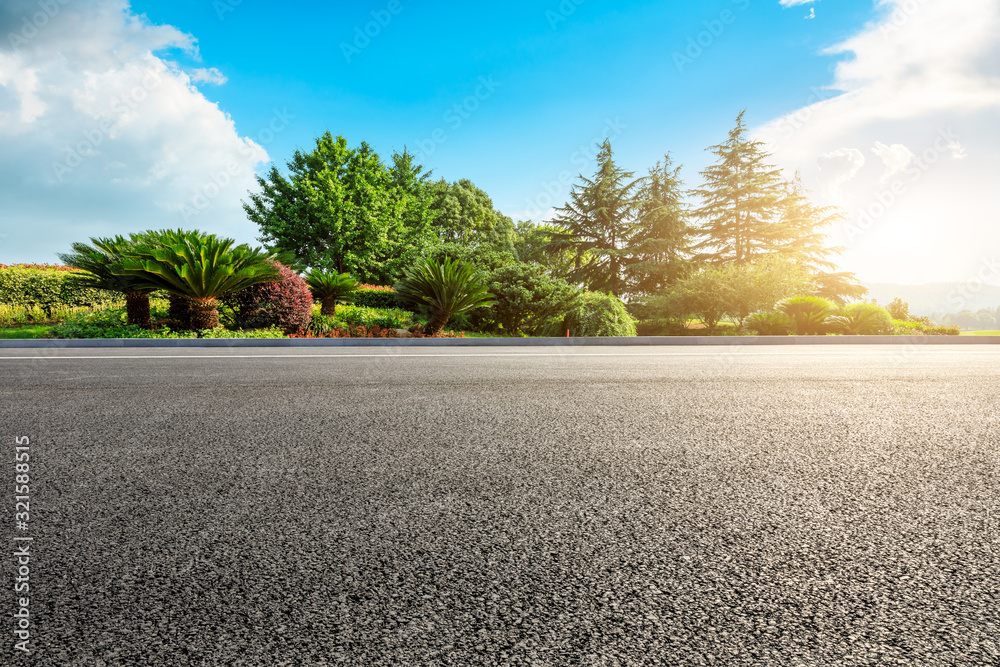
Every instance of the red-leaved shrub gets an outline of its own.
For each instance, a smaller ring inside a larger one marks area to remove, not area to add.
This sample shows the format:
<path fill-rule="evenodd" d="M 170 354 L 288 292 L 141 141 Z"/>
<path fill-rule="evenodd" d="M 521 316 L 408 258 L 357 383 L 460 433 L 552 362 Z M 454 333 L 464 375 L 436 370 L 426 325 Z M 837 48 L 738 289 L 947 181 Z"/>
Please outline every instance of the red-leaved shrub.
<path fill-rule="evenodd" d="M 291 335 L 290 338 L 393 338 L 398 337 L 397 331 L 392 328 L 384 328 L 374 325 L 367 327 L 362 325 L 354 326 L 349 325 L 347 329 L 335 328 L 320 334 L 316 334 L 312 332 L 307 332 Z"/>
<path fill-rule="evenodd" d="M 305 331 L 310 322 L 313 303 L 313 297 L 306 281 L 289 268 L 280 264 L 276 264 L 284 279 L 279 282 L 260 283 L 234 293 L 225 298 L 225 302 L 233 308 L 237 327 L 245 329 L 262 328 L 276 326 L 289 334 L 299 334 Z"/>

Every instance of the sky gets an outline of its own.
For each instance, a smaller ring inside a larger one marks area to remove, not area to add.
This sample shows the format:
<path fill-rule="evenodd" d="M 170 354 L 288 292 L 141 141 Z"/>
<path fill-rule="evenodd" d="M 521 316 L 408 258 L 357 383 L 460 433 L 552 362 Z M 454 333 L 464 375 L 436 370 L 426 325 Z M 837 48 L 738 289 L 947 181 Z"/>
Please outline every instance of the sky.
<path fill-rule="evenodd" d="M 372 146 L 385 157 L 407 146 L 437 178 L 471 180 L 490 195 L 498 209 L 516 219 L 543 220 L 564 203 L 579 174 L 592 175 L 597 142 L 610 137 L 618 163 L 640 175 L 669 153 L 688 188 L 700 186 L 700 172 L 714 160 L 707 148 L 724 140 L 739 112 L 789 178 L 798 172 L 816 203 L 842 207 L 847 219 L 830 230 L 831 243 L 848 247 L 839 262 L 864 282 L 1000 284 L 1000 198 L 994 192 L 1000 161 L 1000 0 L 700 0 L 696 2 L 605 0 L 509 0 L 503 3 L 399 0 L 275 3 L 258 0 L 4 0 L 0 5 L 0 263 L 52 262 L 76 240 L 155 228 L 196 228 L 255 244 L 258 232 L 240 206 L 272 161 L 282 168 L 296 149 L 308 150 L 325 130 Z"/>

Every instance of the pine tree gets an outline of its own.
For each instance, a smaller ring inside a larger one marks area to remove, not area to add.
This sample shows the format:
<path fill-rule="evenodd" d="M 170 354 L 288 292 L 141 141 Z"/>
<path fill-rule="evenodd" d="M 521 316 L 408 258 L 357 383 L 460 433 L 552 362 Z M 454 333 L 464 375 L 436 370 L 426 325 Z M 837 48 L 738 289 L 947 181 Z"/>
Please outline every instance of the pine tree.
<path fill-rule="evenodd" d="M 682 200 L 683 186 L 679 176 L 680 166 L 674 167 L 668 153 L 662 163 L 658 162 L 644 181 L 638 196 L 638 224 L 632 237 L 629 249 L 631 256 L 627 269 L 632 291 L 637 294 L 652 294 L 675 282 L 687 270 L 691 230 L 687 208 Z"/>
<path fill-rule="evenodd" d="M 701 222 L 699 230 L 702 240 L 693 246 L 699 252 L 696 259 L 717 264 L 735 263 L 740 264 L 750 261 L 755 257 L 777 251 L 789 242 L 787 227 L 781 220 L 786 193 L 780 171 L 766 162 L 768 157 L 761 142 L 750 139 L 744 121 L 745 109 L 737 118 L 736 125 L 725 142 L 707 149 L 719 157 L 718 162 L 701 172 L 705 182 L 703 187 L 694 191 L 704 204 L 693 213 Z"/>
<path fill-rule="evenodd" d="M 592 291 L 608 291 L 620 297 L 628 292 L 628 284 L 624 270 L 628 262 L 628 246 L 635 231 L 637 210 L 636 194 L 641 185 L 641 179 L 633 179 L 634 173 L 620 168 L 614 162 L 610 141 L 605 139 L 597 156 L 598 169 L 593 179 L 580 176 L 583 185 L 574 185 L 568 204 L 557 210 L 559 215 L 552 223 L 567 229 L 566 233 L 552 234 L 553 251 L 573 250 L 576 264 L 567 277 L 572 281 L 584 284 Z"/>

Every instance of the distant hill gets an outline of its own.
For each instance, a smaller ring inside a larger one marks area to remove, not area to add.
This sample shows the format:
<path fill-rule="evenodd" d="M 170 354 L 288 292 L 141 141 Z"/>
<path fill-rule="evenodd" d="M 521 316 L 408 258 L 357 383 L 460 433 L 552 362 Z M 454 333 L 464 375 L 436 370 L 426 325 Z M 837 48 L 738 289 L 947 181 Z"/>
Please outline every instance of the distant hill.
<path fill-rule="evenodd" d="M 987 284 L 978 285 L 974 283 L 936 283 L 921 285 L 907 285 L 879 283 L 865 284 L 870 293 L 864 298 L 875 299 L 881 305 L 885 306 L 895 298 L 898 297 L 909 303 L 911 314 L 928 316 L 935 314 L 956 313 L 962 310 L 976 311 L 982 308 L 995 309 L 1000 306 L 1000 286 Z"/>

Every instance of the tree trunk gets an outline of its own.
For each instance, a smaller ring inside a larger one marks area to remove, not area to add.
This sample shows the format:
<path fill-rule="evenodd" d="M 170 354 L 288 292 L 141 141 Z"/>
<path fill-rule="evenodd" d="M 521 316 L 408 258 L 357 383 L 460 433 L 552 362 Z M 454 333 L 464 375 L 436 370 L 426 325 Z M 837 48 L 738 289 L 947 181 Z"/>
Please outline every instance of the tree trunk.
<path fill-rule="evenodd" d="M 335 317 L 336 301 L 335 297 L 323 297 L 322 300 L 321 315 L 331 317 Z"/>
<path fill-rule="evenodd" d="M 191 327 L 196 330 L 213 329 L 219 326 L 219 317 L 217 307 L 218 303 L 215 298 L 206 298 L 202 299 L 190 299 Z"/>
<path fill-rule="evenodd" d="M 441 334 L 445 325 L 450 317 L 450 313 L 439 311 L 435 311 L 428 325 L 428 335 L 433 336 L 437 336 Z"/>
<path fill-rule="evenodd" d="M 173 294 L 168 294 L 169 303 L 168 317 L 176 323 L 183 330 L 191 330 L 191 309 L 190 300 L 185 297 Z"/>
<path fill-rule="evenodd" d="M 130 291 L 125 293 L 127 318 L 127 324 L 132 325 L 137 325 L 146 329 L 151 329 L 152 325 L 150 311 L 149 292 L 143 291 Z"/>

